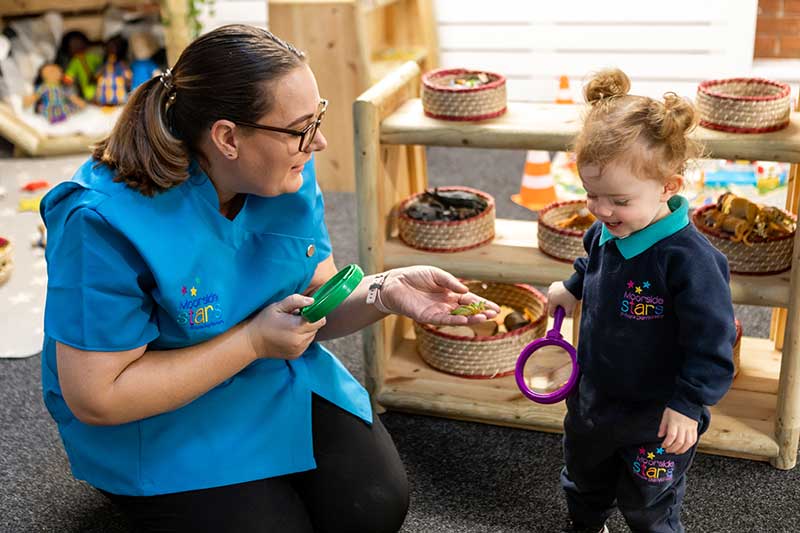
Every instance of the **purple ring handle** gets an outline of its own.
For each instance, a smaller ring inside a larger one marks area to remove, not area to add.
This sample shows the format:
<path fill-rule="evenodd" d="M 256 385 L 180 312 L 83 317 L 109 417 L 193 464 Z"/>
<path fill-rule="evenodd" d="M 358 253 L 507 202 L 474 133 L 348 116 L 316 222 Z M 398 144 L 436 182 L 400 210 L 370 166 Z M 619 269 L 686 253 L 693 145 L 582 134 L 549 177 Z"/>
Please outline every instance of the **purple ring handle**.
<path fill-rule="evenodd" d="M 548 330 L 545 336 L 531 342 L 522 350 L 516 363 L 515 372 L 516 383 L 523 395 L 535 402 L 543 404 L 551 404 L 559 402 L 565 399 L 577 383 L 580 370 L 578 364 L 576 350 L 571 344 L 564 340 L 560 330 L 566 313 L 562 306 L 557 306 L 554 315 L 554 325 L 552 329 Z M 524 373 L 525 364 L 535 351 L 546 346 L 554 346 L 564 349 L 569 355 L 572 362 L 572 371 L 565 385 L 550 393 L 544 394 L 538 393 L 530 389 L 525 382 Z"/>

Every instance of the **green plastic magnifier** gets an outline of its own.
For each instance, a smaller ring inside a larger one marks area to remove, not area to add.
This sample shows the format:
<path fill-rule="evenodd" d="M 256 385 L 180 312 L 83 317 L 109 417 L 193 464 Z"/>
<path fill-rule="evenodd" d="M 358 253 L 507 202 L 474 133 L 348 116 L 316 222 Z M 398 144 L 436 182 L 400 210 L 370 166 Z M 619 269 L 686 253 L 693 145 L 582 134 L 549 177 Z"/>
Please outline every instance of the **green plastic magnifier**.
<path fill-rule="evenodd" d="M 300 313 L 308 322 L 315 322 L 326 316 L 345 300 L 350 293 L 354 290 L 362 280 L 364 276 L 362 269 L 357 264 L 350 264 L 340 270 L 330 279 L 312 294 L 312 298 L 314 298 L 314 303 L 301 309 Z"/>

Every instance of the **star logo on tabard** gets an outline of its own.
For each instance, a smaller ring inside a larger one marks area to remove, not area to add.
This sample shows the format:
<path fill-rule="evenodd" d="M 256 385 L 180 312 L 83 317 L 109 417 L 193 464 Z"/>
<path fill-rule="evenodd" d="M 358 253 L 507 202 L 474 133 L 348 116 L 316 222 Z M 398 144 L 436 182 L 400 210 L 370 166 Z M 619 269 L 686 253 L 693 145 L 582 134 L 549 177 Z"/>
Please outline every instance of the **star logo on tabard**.
<path fill-rule="evenodd" d="M 665 454 L 664 453 L 664 449 L 660 447 L 656 449 L 656 453 L 659 455 Z"/>
<path fill-rule="evenodd" d="M 644 281 L 642 285 L 645 289 L 651 288 L 650 287 L 651 285 L 649 281 Z"/>
<path fill-rule="evenodd" d="M 634 282 L 631 280 L 630 279 L 627 283 L 627 288 L 630 289 L 634 287 Z"/>
<path fill-rule="evenodd" d="M 635 289 L 636 294 L 641 294 L 642 292 L 642 288 L 639 286 L 638 285 Z"/>
<path fill-rule="evenodd" d="M 182 286 L 181 292 L 184 296 L 187 292 L 187 290 L 186 286 Z"/>
<path fill-rule="evenodd" d="M 644 449 L 646 448 L 641 447 L 639 450 L 639 454 L 644 454 L 646 450 Z"/>
<path fill-rule="evenodd" d="M 653 459 L 655 458 L 655 454 L 652 452 L 648 452 L 647 457 L 647 458 L 652 460 Z"/>
<path fill-rule="evenodd" d="M 193 297 L 197 295 L 197 289 L 194 287 L 192 287 L 190 293 L 191 291 L 191 296 L 193 296 Z"/>

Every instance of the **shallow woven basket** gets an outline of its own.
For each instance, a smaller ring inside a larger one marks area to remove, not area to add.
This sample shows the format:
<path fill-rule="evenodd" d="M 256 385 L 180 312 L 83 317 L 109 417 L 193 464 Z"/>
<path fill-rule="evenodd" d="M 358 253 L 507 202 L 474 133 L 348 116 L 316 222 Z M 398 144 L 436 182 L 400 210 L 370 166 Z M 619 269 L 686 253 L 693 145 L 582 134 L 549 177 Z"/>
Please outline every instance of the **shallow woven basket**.
<path fill-rule="evenodd" d="M 741 340 L 743 332 L 741 324 L 739 320 L 735 318 L 736 334 L 736 339 L 733 350 L 734 376 L 738 375 L 740 368 L 740 356 Z"/>
<path fill-rule="evenodd" d="M 566 220 L 587 206 L 586 200 L 573 200 L 571 201 L 557 202 L 550 204 L 539 211 L 538 228 L 538 246 L 543 253 L 558 260 L 571 263 L 578 257 L 585 256 L 586 252 L 583 245 L 583 238 L 585 231 L 563 228 L 557 225 L 561 221 Z"/>
<path fill-rule="evenodd" d="M 536 320 L 514 331 L 491 336 L 462 337 L 440 332 L 435 327 L 425 324 L 413 323 L 417 339 L 417 348 L 423 360 L 433 367 L 444 372 L 470 378 L 491 378 L 505 376 L 513 373 L 520 353 L 525 346 L 537 338 L 544 336 L 547 322 L 545 296 L 533 287 L 525 284 L 505 284 L 492 282 L 466 281 L 466 285 L 476 294 L 500 305 L 505 305 L 520 311 L 527 308 Z"/>
<path fill-rule="evenodd" d="M 422 77 L 422 104 L 425 115 L 434 118 L 447 120 L 466 121 L 474 121 L 492 118 L 502 115 L 507 110 L 506 83 L 505 77 L 499 74 L 489 72 L 463 69 L 439 69 L 425 73 Z M 456 88 L 449 86 L 450 81 L 457 76 L 484 73 L 490 77 L 490 82 L 479 87 Z"/>
<path fill-rule="evenodd" d="M 742 242 L 733 242 L 727 234 L 717 229 L 708 227 L 703 221 L 703 213 L 708 210 L 716 208 L 716 204 L 712 204 L 696 209 L 692 215 L 692 220 L 696 227 L 707 237 L 709 241 L 727 257 L 731 273 L 758 275 L 767 275 L 783 272 L 791 268 L 794 233 L 784 236 L 767 240 L 759 238 L 752 239 L 749 245 Z M 796 215 L 790 214 L 791 218 L 796 221 Z"/>
<path fill-rule="evenodd" d="M 426 221 L 413 219 L 405 214 L 406 207 L 424 193 L 416 194 L 402 201 L 397 210 L 399 237 L 406 245 L 422 250 L 434 252 L 457 252 L 477 247 L 491 242 L 495 234 L 495 202 L 493 197 L 487 193 L 472 188 L 460 186 L 438 187 L 442 191 L 458 190 L 470 192 L 478 195 L 486 200 L 488 204 L 486 209 L 478 215 L 467 219 L 454 221 Z"/>
<path fill-rule="evenodd" d="M 757 78 L 732 78 L 704 81 L 698 87 L 696 106 L 700 115 L 700 125 L 707 128 L 736 133 L 761 133 L 779 130 L 789 125 L 791 106 L 789 85 L 780 82 Z"/>

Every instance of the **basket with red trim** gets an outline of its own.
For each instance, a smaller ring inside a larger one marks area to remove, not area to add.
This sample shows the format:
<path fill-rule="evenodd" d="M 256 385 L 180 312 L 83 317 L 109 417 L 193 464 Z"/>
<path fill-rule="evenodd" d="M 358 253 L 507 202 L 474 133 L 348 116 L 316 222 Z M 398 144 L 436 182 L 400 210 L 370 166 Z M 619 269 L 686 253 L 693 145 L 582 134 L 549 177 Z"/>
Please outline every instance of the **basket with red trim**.
<path fill-rule="evenodd" d="M 522 349 L 533 340 L 544 336 L 547 322 L 546 299 L 544 295 L 532 286 L 524 284 L 510 284 L 476 281 L 464 281 L 471 291 L 479 296 L 524 313 L 531 320 L 527 324 L 511 331 L 490 335 L 464 336 L 447 333 L 427 324 L 414 323 L 418 351 L 423 360 L 433 367 L 444 372 L 470 378 L 490 378 L 506 376 L 514 373 L 516 362 Z"/>
<path fill-rule="evenodd" d="M 496 117 L 505 113 L 507 108 L 506 85 L 506 78 L 500 74 L 482 71 L 463 69 L 439 69 L 425 73 L 422 77 L 422 104 L 425 115 L 437 119 L 461 121 L 477 121 Z"/>
<path fill-rule="evenodd" d="M 734 239 L 731 234 L 714 227 L 710 227 L 706 222 L 706 214 L 711 211 L 717 209 L 717 204 L 710 204 L 694 210 L 691 216 L 692 221 L 699 231 L 718 249 L 727 257 L 731 273 L 754 275 L 768 275 L 780 273 L 790 269 L 792 262 L 794 238 L 794 232 L 776 237 L 765 238 L 754 235 L 750 237 L 748 241 Z M 796 222 L 796 215 L 784 211 L 785 215 Z"/>
<path fill-rule="evenodd" d="M 785 83 L 759 78 L 732 78 L 705 81 L 699 84 L 695 103 L 700 115 L 700 125 L 707 128 L 735 133 L 763 133 L 783 129 L 789 125 L 791 108 L 790 87 Z"/>
<path fill-rule="evenodd" d="M 538 227 L 537 232 L 539 249 L 547 255 L 563 262 L 572 262 L 578 257 L 585 256 L 586 252 L 583 245 L 583 238 L 586 231 L 595 219 L 588 213 L 586 200 L 572 200 L 552 203 L 539 211 Z"/>
<path fill-rule="evenodd" d="M 461 220 L 420 220 L 412 218 L 406 214 L 406 209 L 413 203 L 418 201 L 425 193 L 419 193 L 411 196 L 401 202 L 397 210 L 399 238 L 410 247 L 432 252 L 457 252 L 477 247 L 491 242 L 495 235 L 495 202 L 493 197 L 488 193 L 467 187 L 458 186 L 438 187 L 437 191 L 463 191 L 475 194 L 486 201 L 487 207 L 477 215 Z"/>

